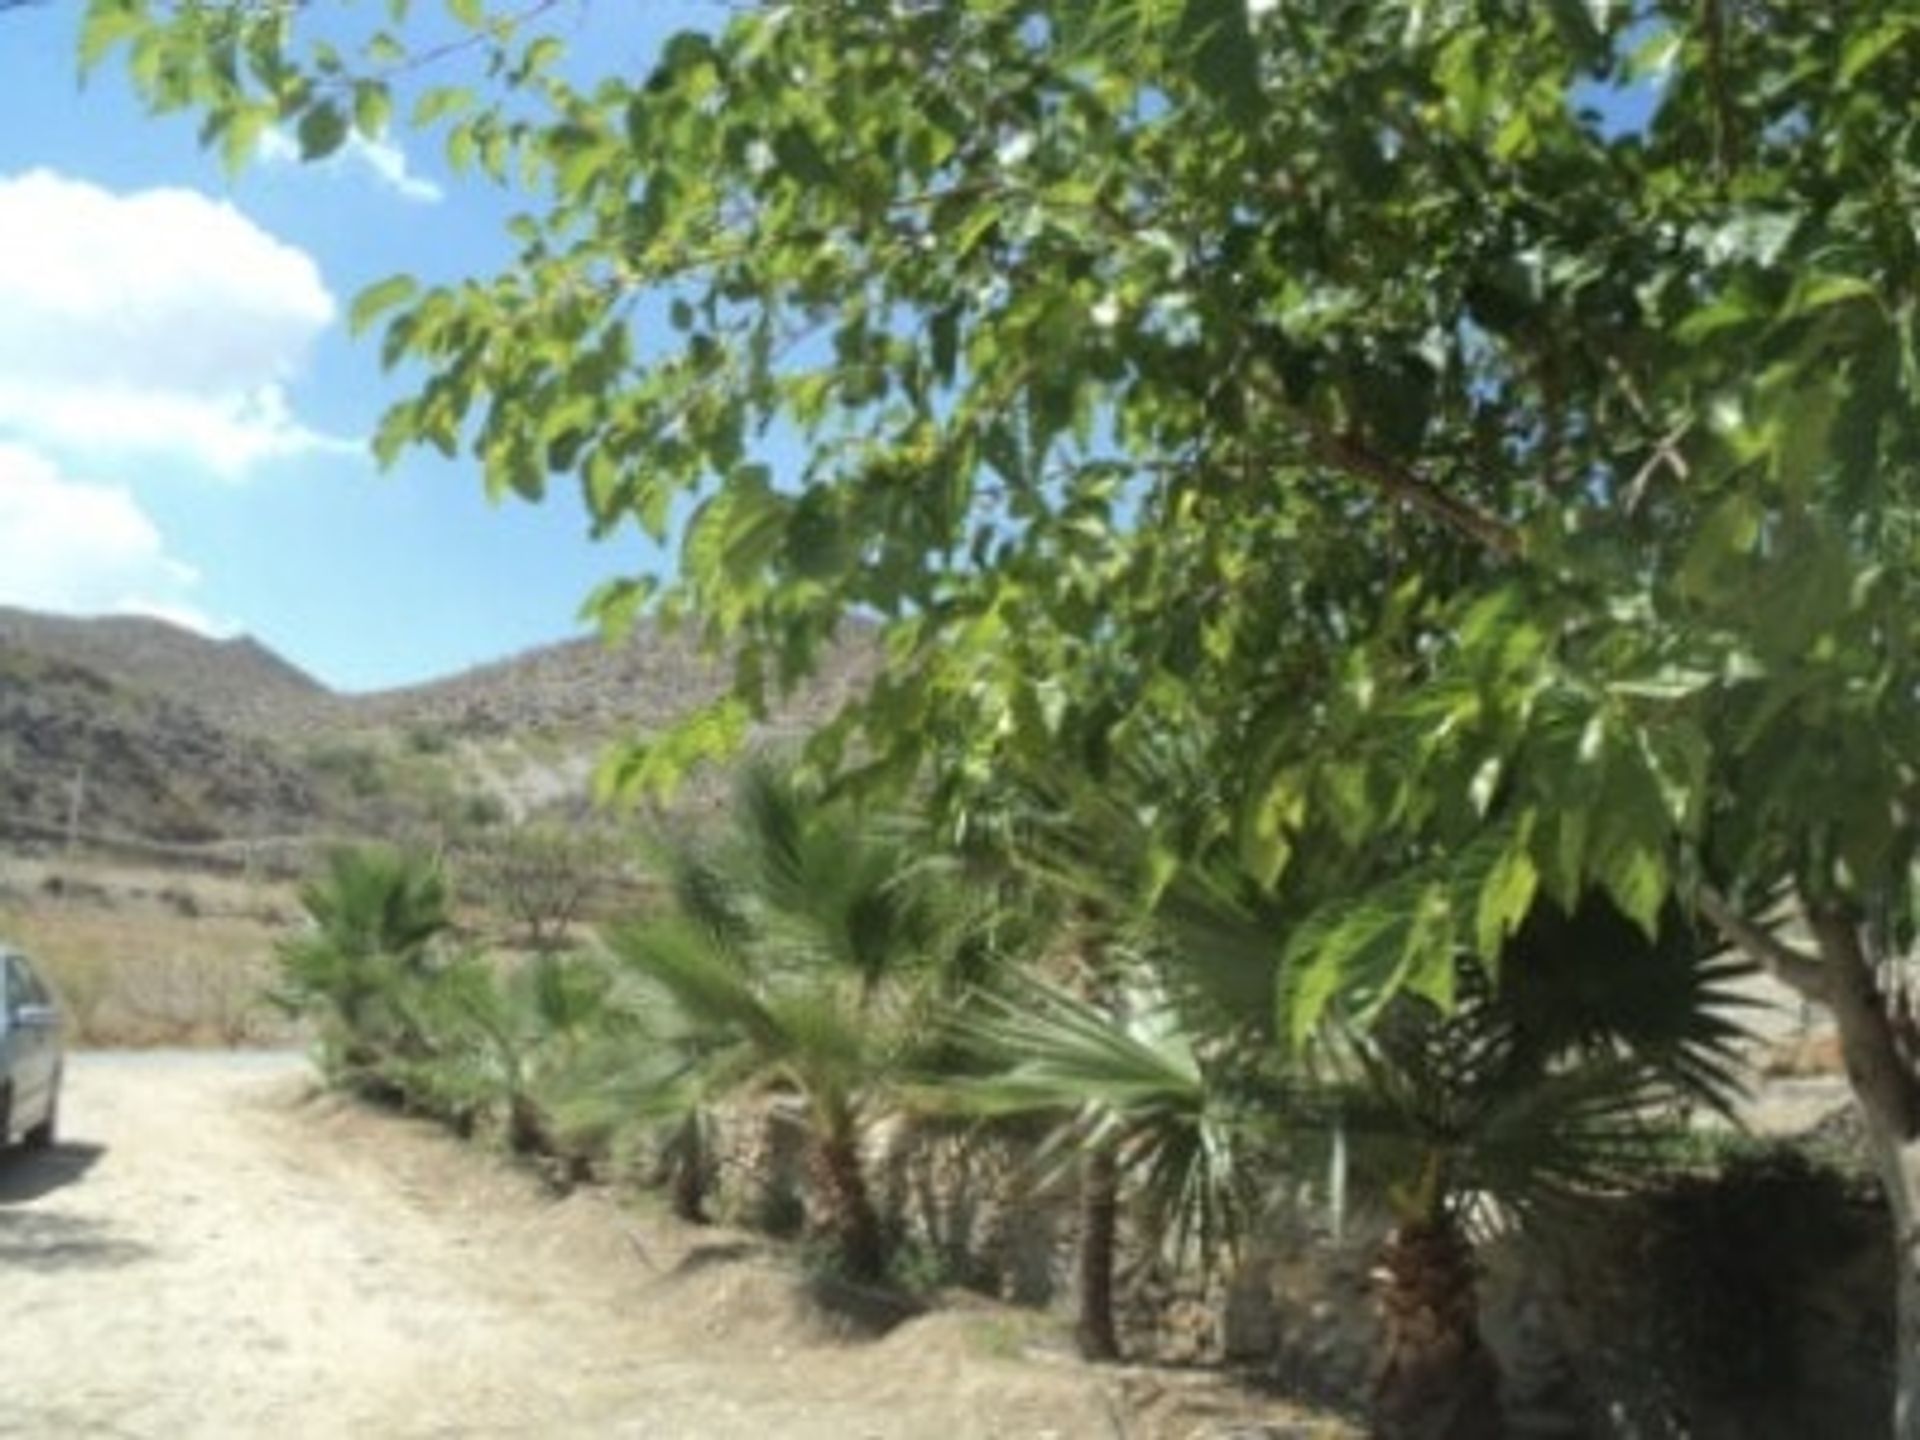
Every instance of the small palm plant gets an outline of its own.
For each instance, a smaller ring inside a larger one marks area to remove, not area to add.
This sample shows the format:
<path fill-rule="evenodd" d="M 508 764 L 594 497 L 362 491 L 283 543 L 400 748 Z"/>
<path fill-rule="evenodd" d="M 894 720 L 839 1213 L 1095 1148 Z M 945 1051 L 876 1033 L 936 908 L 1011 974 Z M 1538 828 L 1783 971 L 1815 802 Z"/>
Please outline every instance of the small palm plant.
<path fill-rule="evenodd" d="M 518 1155 L 557 1155 L 562 1149 L 554 1118 L 556 1086 L 603 1028 L 610 978 L 608 968 L 593 956 L 545 952 L 506 970 L 484 957 L 468 954 L 438 968 L 427 980 L 406 990 L 401 1003 L 426 1043 L 423 1052 L 395 1069 L 395 1079 L 417 1105 L 443 1117 L 465 1134 L 483 1119 L 496 1126 L 508 1149 Z"/>
<path fill-rule="evenodd" d="M 904 831 L 820 798 L 788 771 L 763 761 L 747 767 L 740 781 L 728 844 L 702 852 L 682 846 L 673 858 L 674 913 L 618 933 L 613 947 L 654 1015 L 653 1028 L 676 1032 L 684 1066 L 642 1060 L 658 1074 L 667 1103 L 691 1107 L 690 1097 L 757 1088 L 790 1091 L 804 1103 L 810 1140 L 809 1181 L 841 1265 L 851 1279 L 875 1281 L 885 1274 L 888 1250 L 862 1157 L 862 1133 L 932 1032 L 941 994 L 950 992 L 962 907 Z"/>
<path fill-rule="evenodd" d="M 980 994 L 956 1028 L 980 1072 L 934 1085 L 930 1102 L 988 1117 L 1050 1117 L 1055 1125 L 1038 1158 L 1079 1164 L 1081 1192 L 1076 1338 L 1085 1358 L 1110 1361 L 1120 1354 L 1114 1308 L 1118 1213 L 1130 1199 L 1153 1243 L 1171 1246 L 1176 1262 L 1195 1255 L 1208 1264 L 1239 1231 L 1247 1197 L 1241 1153 L 1246 1121 L 1217 1061 L 1177 1007 L 1150 989 L 1150 973 L 1130 965 L 1135 986 L 1120 985 L 1120 965 L 1107 965 L 1110 1003 L 1098 1003 L 1077 989 L 1033 975 L 1010 980 L 997 991 Z"/>
<path fill-rule="evenodd" d="M 338 849 L 327 856 L 323 873 L 305 886 L 300 894 L 310 927 L 278 946 L 279 980 L 269 997 L 289 1014 L 315 1022 L 321 1066 L 331 1079 L 383 1091 L 392 1087 L 384 1072 L 391 1061 L 418 1057 L 423 1039 L 406 1011 L 405 990 L 434 969 L 433 945 L 451 926 L 448 888 L 438 864 L 424 856 L 379 845 Z"/>
<path fill-rule="evenodd" d="M 636 1139 L 662 1164 L 673 1214 L 686 1223 L 706 1224 L 712 1103 L 731 1089 L 735 1078 L 718 1063 L 717 1052 L 732 1048 L 724 1042 L 716 1045 L 653 983 L 617 975 L 591 1033 L 555 1072 L 549 1086 L 555 1127 L 567 1141 L 613 1151 Z"/>

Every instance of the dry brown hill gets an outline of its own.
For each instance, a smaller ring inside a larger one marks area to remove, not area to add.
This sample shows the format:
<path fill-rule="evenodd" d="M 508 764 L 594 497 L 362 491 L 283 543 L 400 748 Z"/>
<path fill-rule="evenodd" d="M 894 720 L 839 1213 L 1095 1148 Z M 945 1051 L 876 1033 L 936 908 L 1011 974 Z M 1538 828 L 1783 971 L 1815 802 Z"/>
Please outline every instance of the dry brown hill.
<path fill-rule="evenodd" d="M 313 823 L 324 807 L 307 773 L 265 742 L 217 724 L 196 707 L 55 657 L 0 645 L 0 836 L 45 840 L 60 835 L 72 820 L 89 834 L 132 835 L 168 842 L 191 843 Z"/>
<path fill-rule="evenodd" d="M 490 823 L 584 800 L 593 763 L 609 739 L 656 731 L 725 688 L 726 670 L 685 637 L 644 627 L 615 648 L 591 638 L 561 642 L 427 684 L 361 695 L 336 694 L 254 640 L 212 640 L 162 621 L 142 618 L 73 619 L 0 608 L 0 807 L 0 831 L 8 816 L 40 825 L 64 815 L 72 775 L 88 769 L 87 827 L 156 838 L 231 838 L 322 830 L 363 832 Z M 829 715 L 870 673 L 872 648 L 858 631 L 825 664 L 818 679 L 780 707 L 764 729 L 774 736 L 793 733 Z"/>
<path fill-rule="evenodd" d="M 79 666 L 115 683 L 194 708 L 215 723 L 253 730 L 272 728 L 327 704 L 331 694 L 317 681 L 250 637 L 214 640 L 160 619 L 129 616 L 75 618 L 0 607 L 0 652 L 27 652 Z"/>
<path fill-rule="evenodd" d="M 358 726 L 424 727 L 462 736 L 567 735 L 600 738 L 657 731 L 681 715 L 723 693 L 728 679 L 724 666 L 686 634 L 641 625 L 626 642 L 611 646 L 596 638 L 576 639 L 540 647 L 427 684 L 345 698 L 342 718 Z M 787 730 L 822 720 L 851 695 L 869 671 L 864 637 L 857 636 L 831 656 L 811 684 L 775 710 L 771 728 Z"/>

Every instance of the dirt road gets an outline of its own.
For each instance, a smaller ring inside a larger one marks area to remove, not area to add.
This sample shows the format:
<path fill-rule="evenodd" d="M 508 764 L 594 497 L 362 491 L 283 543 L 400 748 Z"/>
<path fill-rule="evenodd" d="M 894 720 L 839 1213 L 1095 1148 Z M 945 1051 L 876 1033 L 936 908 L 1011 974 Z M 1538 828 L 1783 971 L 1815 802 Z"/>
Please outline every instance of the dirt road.
<path fill-rule="evenodd" d="M 0 1161 L 0 1436 L 265 1437 L 645 1436 L 652 1440 L 862 1440 L 866 1437 L 1048 1437 L 1065 1440 L 1216 1432 L 1122 1417 L 1117 1381 L 1070 1364 L 1001 1358 L 996 1317 L 941 1314 L 914 1320 L 881 1340 L 847 1344 L 829 1335 L 788 1272 L 748 1242 L 632 1215 L 595 1193 L 555 1202 L 534 1181 L 419 1126 L 311 1095 L 299 1062 L 288 1057 L 85 1055 L 70 1060 L 63 1145 L 49 1155 Z"/>

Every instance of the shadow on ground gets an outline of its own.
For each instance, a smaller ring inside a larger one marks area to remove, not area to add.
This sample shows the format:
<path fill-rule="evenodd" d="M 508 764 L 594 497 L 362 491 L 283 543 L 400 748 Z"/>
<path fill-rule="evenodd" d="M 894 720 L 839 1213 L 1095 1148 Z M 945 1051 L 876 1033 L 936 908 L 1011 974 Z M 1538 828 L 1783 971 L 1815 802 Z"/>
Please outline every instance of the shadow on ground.
<path fill-rule="evenodd" d="M 93 1217 L 69 1213 L 53 1208 L 24 1208 L 79 1182 L 105 1154 L 104 1146 L 68 1143 L 45 1151 L 15 1151 L 0 1157 L 0 1275 L 10 1270 L 51 1271 L 116 1268 L 145 1259 L 153 1252 L 145 1245 L 119 1238 L 109 1224 Z"/>
<path fill-rule="evenodd" d="M 40 1151 L 20 1150 L 0 1155 L 0 1206 L 28 1203 L 79 1181 L 98 1161 L 105 1152 L 103 1146 L 86 1144 L 64 1144 Z"/>
<path fill-rule="evenodd" d="M 0 1276 L 11 1270 L 51 1272 L 121 1268 L 149 1258 L 154 1253 L 149 1246 L 118 1237 L 110 1225 L 96 1218 L 53 1211 L 29 1210 L 0 1210 Z"/>

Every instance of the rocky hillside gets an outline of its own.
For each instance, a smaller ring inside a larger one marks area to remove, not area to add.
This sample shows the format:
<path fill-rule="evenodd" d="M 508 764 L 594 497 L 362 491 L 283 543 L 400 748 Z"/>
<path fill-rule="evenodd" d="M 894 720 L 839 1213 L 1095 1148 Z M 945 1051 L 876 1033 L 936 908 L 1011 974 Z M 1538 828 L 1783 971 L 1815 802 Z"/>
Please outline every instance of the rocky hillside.
<path fill-rule="evenodd" d="M 451 831 L 583 804 L 595 762 L 610 739 L 655 731 L 724 688 L 725 671 L 685 638 L 643 628 L 619 648 L 587 638 L 545 647 L 429 684 L 358 696 L 334 693 L 253 640 L 212 640 L 151 618 L 70 619 L 0 608 L 0 837 L 64 824 L 75 774 L 86 771 L 82 829 L 173 841 L 328 832 Z M 857 636 L 825 665 L 820 679 L 773 715 L 766 729 L 775 736 L 796 731 L 830 714 L 870 671 L 871 647 Z"/>
<path fill-rule="evenodd" d="M 332 697 L 319 683 L 250 637 L 214 640 L 158 619 L 126 616 L 82 619 L 0 607 L 0 653 L 23 652 L 58 660 L 137 691 L 197 709 L 217 724 L 249 730 L 272 729 L 325 711 Z"/>
<path fill-rule="evenodd" d="M 640 626 L 626 643 L 611 647 L 592 637 L 542 647 L 428 684 L 347 698 L 334 722 L 363 727 L 392 726 L 469 737 L 570 735 L 601 738 L 659 730 L 681 714 L 718 696 L 725 689 L 726 672 L 688 636 Z M 868 672 L 863 644 L 856 639 L 830 659 L 812 685 L 777 711 L 771 725 L 785 731 L 823 719 L 851 694 Z"/>
<path fill-rule="evenodd" d="M 266 743 L 217 724 L 200 710 L 157 692 L 57 658 L 19 649 L 0 648 L 0 836 L 42 840 L 60 834 L 72 818 L 89 834 L 130 835 L 177 843 L 202 842 L 269 828 L 299 828 L 316 821 L 324 808 L 309 775 Z"/>

